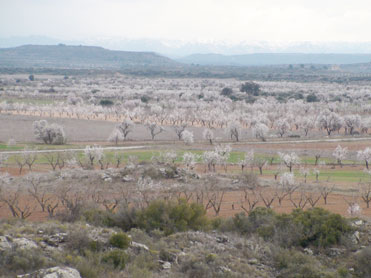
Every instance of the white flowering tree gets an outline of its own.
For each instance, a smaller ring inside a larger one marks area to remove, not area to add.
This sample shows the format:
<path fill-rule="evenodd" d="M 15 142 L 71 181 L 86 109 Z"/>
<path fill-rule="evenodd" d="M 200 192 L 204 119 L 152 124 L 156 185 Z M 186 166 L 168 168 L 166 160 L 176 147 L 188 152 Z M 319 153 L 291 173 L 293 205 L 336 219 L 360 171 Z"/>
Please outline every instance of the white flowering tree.
<path fill-rule="evenodd" d="M 123 140 L 126 140 L 128 135 L 133 131 L 133 127 L 134 125 L 132 121 L 128 119 L 126 119 L 120 124 L 115 127 L 121 134 L 121 138 L 122 136 Z"/>
<path fill-rule="evenodd" d="M 359 115 L 355 114 L 351 115 L 346 115 L 344 118 L 344 122 L 346 130 L 346 133 L 350 132 L 348 133 L 351 135 L 353 135 L 355 129 L 361 127 L 361 118 Z"/>
<path fill-rule="evenodd" d="M 263 123 L 257 123 L 253 129 L 253 133 L 256 138 L 261 140 L 265 142 L 268 134 L 269 129 L 268 126 Z"/>
<path fill-rule="evenodd" d="M 342 162 L 346 157 L 348 153 L 348 151 L 347 147 L 342 148 L 339 144 L 335 149 L 333 153 L 332 154 L 335 158 L 336 159 L 338 164 L 342 167 L 343 166 Z"/>
<path fill-rule="evenodd" d="M 179 140 L 182 140 L 183 137 L 182 136 L 183 132 L 186 130 L 187 126 L 188 125 L 184 124 L 180 126 L 174 126 L 173 129 L 177 136 Z"/>
<path fill-rule="evenodd" d="M 212 130 L 208 128 L 205 128 L 203 131 L 203 139 L 207 141 L 212 145 L 214 140 L 214 134 Z"/>
<path fill-rule="evenodd" d="M 276 125 L 277 131 L 281 138 L 286 132 L 287 134 L 287 132 L 290 128 L 290 126 L 287 120 L 285 119 L 279 119 L 276 123 Z"/>
<path fill-rule="evenodd" d="M 278 154 L 282 163 L 288 168 L 291 173 L 292 171 L 292 167 L 296 165 L 299 165 L 301 162 L 300 158 L 298 156 L 295 152 L 287 153 L 283 153 L 279 152 Z"/>
<path fill-rule="evenodd" d="M 332 132 L 340 130 L 343 125 L 343 120 L 338 114 L 327 109 L 322 112 L 319 116 L 317 120 L 317 126 L 321 129 L 325 129 L 327 132 L 328 136 L 330 136 Z"/>
<path fill-rule="evenodd" d="M 365 162 L 366 169 L 369 169 L 369 164 L 371 161 L 371 148 L 369 147 L 367 147 L 363 150 L 361 150 L 357 152 L 357 159 Z"/>
<path fill-rule="evenodd" d="M 65 144 L 67 139 L 64 130 L 62 126 L 57 124 L 50 124 L 45 120 L 41 120 L 39 121 L 35 121 L 33 124 L 34 134 L 36 138 L 41 140 L 46 144 Z"/>
<path fill-rule="evenodd" d="M 254 160 L 254 150 L 249 150 L 251 151 L 245 152 L 244 156 L 245 157 L 238 162 L 238 163 L 241 168 L 242 173 L 246 167 L 247 168 L 249 165 L 252 168 Z"/>
<path fill-rule="evenodd" d="M 152 141 L 153 140 L 154 140 L 157 135 L 165 131 L 166 130 L 162 127 L 157 125 L 157 124 L 153 122 L 146 125 L 146 126 L 150 133 Z"/>
<path fill-rule="evenodd" d="M 185 144 L 188 145 L 192 145 L 194 142 L 194 137 L 193 132 L 188 130 L 184 130 L 182 133 L 182 138 Z"/>
<path fill-rule="evenodd" d="M 183 155 L 183 161 L 185 165 L 188 170 L 193 170 L 195 165 L 196 165 L 197 161 L 199 158 L 200 157 L 196 154 L 189 152 L 185 152 Z"/>
<path fill-rule="evenodd" d="M 116 128 L 114 128 L 110 134 L 108 138 L 108 142 L 114 142 L 116 146 L 117 145 L 119 141 L 124 140 L 124 138 L 121 132 Z"/>
<path fill-rule="evenodd" d="M 230 137 L 231 140 L 235 140 L 237 143 L 240 139 L 242 130 L 241 125 L 237 120 L 232 120 L 230 121 L 229 121 L 227 126 L 226 128 L 226 132 Z"/>
<path fill-rule="evenodd" d="M 279 183 L 276 184 L 275 188 L 275 192 L 280 206 L 281 206 L 283 201 L 286 197 L 290 195 L 296 190 L 294 174 L 290 172 L 285 172 L 281 174 L 279 179 Z"/>

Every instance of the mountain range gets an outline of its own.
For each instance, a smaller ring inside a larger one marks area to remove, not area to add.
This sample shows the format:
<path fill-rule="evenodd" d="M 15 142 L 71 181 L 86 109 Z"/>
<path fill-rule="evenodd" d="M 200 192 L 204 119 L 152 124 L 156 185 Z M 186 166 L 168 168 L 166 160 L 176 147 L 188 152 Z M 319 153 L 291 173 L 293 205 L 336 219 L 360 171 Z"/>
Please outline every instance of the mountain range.
<path fill-rule="evenodd" d="M 28 68 L 81 69 L 121 70 L 126 69 L 133 70 L 162 68 L 171 69 L 180 68 L 187 70 L 199 66 L 216 66 L 223 67 L 227 66 L 238 67 L 261 66 L 306 64 L 317 65 L 335 65 L 367 64 L 371 63 L 371 54 L 308 53 L 260 53 L 240 55 L 204 54 L 194 54 L 182 58 L 172 59 L 153 52 L 108 50 L 102 47 L 92 46 L 57 44 L 59 45 L 27 45 L 9 48 L 0 48 L 0 67 L 5 68 Z"/>
<path fill-rule="evenodd" d="M 245 41 L 235 42 L 226 40 L 222 41 L 204 41 L 200 40 L 196 41 L 175 40 L 163 39 L 132 39 L 116 37 L 97 37 L 74 39 L 62 39 L 45 36 L 15 36 L 13 37 L 0 37 L 0 48 L 8 48 L 31 44 L 34 45 L 56 45 L 62 43 L 68 45 L 85 45 L 98 46 L 113 50 L 148 52 L 155 52 L 171 58 L 180 58 L 194 54 L 210 54 L 208 53 L 227 55 L 239 55 L 261 53 L 282 53 L 329 54 L 371 54 L 371 42 L 315 42 L 309 41 L 287 42 L 257 41 Z"/>
<path fill-rule="evenodd" d="M 56 45 L 27 45 L 11 48 L 4 48 L 0 49 L 0 67 L 21 68 L 58 68 L 81 69 L 123 69 L 133 67 L 173 67 L 177 65 L 177 62 L 165 57 L 152 52 L 142 52 L 116 51 L 105 49 L 101 47 L 85 46 L 69 46 L 62 44 Z"/>
<path fill-rule="evenodd" d="M 322 64 L 326 65 L 339 64 L 350 64 L 367 63 L 371 62 L 371 54 L 322 54 L 290 53 L 256 53 L 258 54 L 234 55 L 208 54 L 196 54 L 177 59 L 177 61 L 184 63 L 191 64 L 215 66 L 257 66 L 278 65 L 301 64 L 316 64 L 314 65 Z"/>

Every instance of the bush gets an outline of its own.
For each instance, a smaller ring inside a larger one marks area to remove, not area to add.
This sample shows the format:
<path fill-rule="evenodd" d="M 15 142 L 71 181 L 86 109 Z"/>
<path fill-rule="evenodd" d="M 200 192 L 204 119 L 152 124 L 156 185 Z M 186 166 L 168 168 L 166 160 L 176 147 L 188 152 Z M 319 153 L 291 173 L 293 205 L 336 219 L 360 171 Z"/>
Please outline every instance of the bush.
<path fill-rule="evenodd" d="M 177 203 L 173 202 L 157 201 L 153 202 L 145 209 L 139 213 L 138 220 L 139 221 L 138 226 L 148 231 L 158 229 L 165 232 L 166 236 L 173 233 L 185 231 L 189 229 L 196 230 L 204 229 L 208 225 L 208 221 L 206 217 L 206 212 L 201 205 L 193 203 L 189 205 L 185 200 L 181 200 Z"/>
<path fill-rule="evenodd" d="M 229 97 L 230 96 L 234 94 L 232 93 L 234 93 L 232 89 L 228 87 L 226 87 L 222 89 L 221 94 L 221 95 Z"/>
<path fill-rule="evenodd" d="M 247 234 L 256 233 L 261 237 L 267 240 L 275 241 L 282 246 L 288 247 L 294 245 L 298 245 L 305 247 L 309 245 L 313 245 L 319 247 L 327 247 L 341 243 L 342 238 L 352 229 L 346 219 L 339 215 L 330 212 L 320 208 L 316 208 L 305 211 L 301 210 L 295 210 L 290 214 L 276 214 L 270 209 L 260 207 L 255 209 L 247 216 L 244 213 L 236 214 L 233 219 L 233 223 L 234 229 L 238 231 L 242 234 Z M 224 230 L 226 230 L 225 225 L 222 225 Z"/>
<path fill-rule="evenodd" d="M 151 99 L 147 96 L 141 96 L 140 100 L 144 103 L 148 103 L 150 100 Z"/>
<path fill-rule="evenodd" d="M 321 269 L 321 264 L 314 258 L 296 251 L 292 250 L 280 249 L 274 250 L 274 260 L 275 266 L 279 271 L 278 278 L 298 278 L 296 277 L 305 278 L 317 278 L 328 277 Z"/>
<path fill-rule="evenodd" d="M 310 244 L 320 247 L 327 247 L 335 244 L 339 244 L 343 236 L 351 230 L 351 228 L 349 224 L 345 218 L 338 214 L 335 214 L 321 208 L 314 208 L 306 211 L 298 210 L 294 210 L 292 214 L 293 222 L 303 226 L 303 231 L 300 242 L 300 245 L 304 247 Z"/>
<path fill-rule="evenodd" d="M 318 97 L 314 94 L 311 94 L 307 96 L 306 101 L 309 102 L 319 102 L 319 101 Z"/>
<path fill-rule="evenodd" d="M 241 85 L 240 90 L 242 92 L 244 92 L 251 95 L 258 96 L 260 92 L 260 85 L 254 82 L 245 82 L 245 83 Z"/>
<path fill-rule="evenodd" d="M 126 249 L 129 247 L 131 240 L 125 233 L 120 233 L 112 235 L 109 241 L 110 245 L 114 247 L 122 249 Z"/>
<path fill-rule="evenodd" d="M 118 211 L 113 217 L 113 226 L 116 226 L 121 228 L 122 230 L 127 231 L 131 230 L 133 228 L 137 228 L 138 226 L 138 210 L 134 208 L 122 207 L 118 210 Z"/>
<path fill-rule="evenodd" d="M 28 272 L 35 271 L 41 268 L 48 266 L 47 262 L 47 258 L 43 256 L 39 250 L 34 250 L 10 249 L 12 250 L 7 250 L 0 252 L 0 275 L 8 275 L 12 272 L 16 273 L 23 272 L 23 273 Z"/>
<path fill-rule="evenodd" d="M 114 250 L 105 254 L 102 258 L 102 262 L 109 264 L 111 264 L 114 268 L 123 269 L 125 268 L 126 263 L 128 260 L 128 255 L 122 250 Z"/>
<path fill-rule="evenodd" d="M 77 230 L 72 232 L 68 235 L 67 244 L 67 248 L 71 250 L 77 251 L 80 255 L 85 255 L 86 250 L 88 250 L 94 247 L 90 240 L 87 236 L 85 231 L 83 230 Z"/>
<path fill-rule="evenodd" d="M 355 268 L 354 266 L 355 271 L 359 278 L 360 277 L 371 277 L 371 263 L 370 265 L 371 259 L 371 247 L 366 247 L 368 248 L 363 249 L 360 253 L 355 256 Z"/>
<path fill-rule="evenodd" d="M 110 212 L 94 208 L 89 208 L 91 209 L 87 209 L 82 212 L 82 218 L 87 222 L 95 226 L 106 226 L 110 227 L 114 226 L 114 219 L 113 221 L 114 215 Z"/>
<path fill-rule="evenodd" d="M 266 232 L 272 229 L 274 225 L 274 221 L 275 213 L 270 209 L 259 207 L 250 212 L 249 216 L 246 216 L 245 213 L 236 214 L 233 219 L 233 223 L 238 231 L 243 234 L 248 234 L 256 232 L 260 233 L 266 240 L 267 238 Z M 274 234 L 270 234 L 271 237 Z"/>
<path fill-rule="evenodd" d="M 102 100 L 98 103 L 102 106 L 113 106 L 114 105 L 113 101 L 109 100 Z"/>
<path fill-rule="evenodd" d="M 36 138 L 41 140 L 46 144 L 65 144 L 67 140 L 64 130 L 62 126 L 57 124 L 50 124 L 45 120 L 41 120 L 39 121 L 35 121 L 33 124 L 34 134 Z"/>

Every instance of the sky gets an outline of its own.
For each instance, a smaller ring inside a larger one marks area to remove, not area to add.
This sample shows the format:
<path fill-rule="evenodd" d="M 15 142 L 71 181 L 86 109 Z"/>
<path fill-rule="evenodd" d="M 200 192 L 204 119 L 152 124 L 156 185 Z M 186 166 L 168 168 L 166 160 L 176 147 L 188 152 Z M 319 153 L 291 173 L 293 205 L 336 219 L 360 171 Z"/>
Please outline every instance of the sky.
<path fill-rule="evenodd" d="M 243 41 L 260 41 L 283 42 L 305 41 L 326 42 L 336 41 L 353 42 L 360 42 L 371 41 L 370 33 L 371 19 L 371 0 L 365 0 L 185 0 L 0 0 L 0 37 L 23 36 L 46 36 L 68 40 L 74 40 L 90 38 L 116 37 L 134 39 L 142 38 L 193 41 L 223 41 L 232 43 Z"/>

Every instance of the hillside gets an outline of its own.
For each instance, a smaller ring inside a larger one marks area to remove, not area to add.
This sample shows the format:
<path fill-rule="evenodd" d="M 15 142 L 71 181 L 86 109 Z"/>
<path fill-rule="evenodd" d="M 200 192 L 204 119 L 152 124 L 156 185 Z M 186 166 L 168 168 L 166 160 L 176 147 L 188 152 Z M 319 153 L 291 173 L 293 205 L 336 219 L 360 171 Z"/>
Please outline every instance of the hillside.
<path fill-rule="evenodd" d="M 308 54 L 294 53 L 290 54 L 280 53 L 256 53 L 258 54 L 235 55 L 230 55 L 230 56 L 218 54 L 196 54 L 184 57 L 177 60 L 180 62 L 191 64 L 226 66 L 254 66 L 277 65 L 300 64 L 343 64 L 366 63 L 371 62 L 371 54 Z"/>
<path fill-rule="evenodd" d="M 12 48 L 6 48 L 0 49 L 0 67 L 23 68 L 27 68 L 31 67 L 38 68 L 59 68 L 82 69 L 121 69 L 133 67 L 168 67 L 177 65 L 177 62 L 170 59 L 151 52 L 138 52 L 116 51 L 108 50 L 101 47 L 87 46 L 69 46 L 61 44 L 59 45 L 28 45 Z"/>

